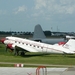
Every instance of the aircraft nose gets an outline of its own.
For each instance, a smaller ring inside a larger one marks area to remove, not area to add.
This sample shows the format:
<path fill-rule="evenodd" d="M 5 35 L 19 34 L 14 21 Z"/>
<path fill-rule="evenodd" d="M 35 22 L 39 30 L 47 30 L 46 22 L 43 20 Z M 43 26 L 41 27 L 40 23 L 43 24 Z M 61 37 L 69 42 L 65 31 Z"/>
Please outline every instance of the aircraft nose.
<path fill-rule="evenodd" d="M 4 43 L 5 39 L 6 38 L 2 38 L 1 40 L 0 38 L 0 42 L 3 43 Z"/>

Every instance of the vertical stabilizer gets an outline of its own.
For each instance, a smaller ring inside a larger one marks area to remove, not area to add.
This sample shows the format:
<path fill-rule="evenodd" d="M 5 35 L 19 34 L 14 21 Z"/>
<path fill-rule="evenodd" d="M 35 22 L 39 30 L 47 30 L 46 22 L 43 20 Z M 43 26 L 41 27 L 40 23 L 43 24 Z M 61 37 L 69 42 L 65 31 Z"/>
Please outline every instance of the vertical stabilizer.
<path fill-rule="evenodd" d="M 36 24 L 34 31 L 33 38 L 39 38 L 43 39 L 46 38 L 46 37 L 39 23 L 37 26 Z"/>

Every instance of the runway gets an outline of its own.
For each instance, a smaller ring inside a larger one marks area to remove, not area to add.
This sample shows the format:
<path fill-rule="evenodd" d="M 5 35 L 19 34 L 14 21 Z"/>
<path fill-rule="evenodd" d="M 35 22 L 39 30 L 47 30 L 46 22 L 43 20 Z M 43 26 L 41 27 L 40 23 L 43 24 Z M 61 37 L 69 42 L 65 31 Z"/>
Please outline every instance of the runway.
<path fill-rule="evenodd" d="M 36 75 L 36 69 L 38 68 L 32 68 L 18 67 L 0 67 L 0 75 Z M 47 70 L 47 74 L 46 75 L 75 75 L 75 68 L 46 68 Z M 43 72 L 41 68 L 40 70 L 40 75 L 44 75 L 46 74 L 42 74 L 45 73 L 45 71 Z"/>

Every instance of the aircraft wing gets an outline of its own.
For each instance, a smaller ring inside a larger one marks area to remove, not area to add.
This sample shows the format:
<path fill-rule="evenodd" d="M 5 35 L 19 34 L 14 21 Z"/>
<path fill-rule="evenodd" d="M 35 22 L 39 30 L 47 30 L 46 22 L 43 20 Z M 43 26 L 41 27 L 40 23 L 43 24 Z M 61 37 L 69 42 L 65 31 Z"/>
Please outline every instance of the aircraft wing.
<path fill-rule="evenodd" d="M 20 44 L 16 45 L 16 46 L 21 48 L 25 50 L 25 51 L 32 52 L 39 52 L 37 50 L 29 46 L 23 45 L 18 45 Z"/>

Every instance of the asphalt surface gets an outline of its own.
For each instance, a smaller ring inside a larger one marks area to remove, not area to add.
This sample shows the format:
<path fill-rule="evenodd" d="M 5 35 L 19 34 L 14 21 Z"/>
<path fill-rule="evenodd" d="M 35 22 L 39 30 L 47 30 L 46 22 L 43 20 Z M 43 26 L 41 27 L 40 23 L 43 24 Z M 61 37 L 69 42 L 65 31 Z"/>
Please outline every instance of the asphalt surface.
<path fill-rule="evenodd" d="M 38 68 L 32 68 L 18 67 L 0 67 L 0 75 L 36 75 L 36 69 Z M 40 68 L 40 72 L 39 70 L 40 75 L 71 75 L 75 75 L 75 68 L 48 68 L 44 69 Z M 46 70 L 48 71 L 45 71 Z M 44 73 L 45 73 L 46 74 L 44 74 Z M 38 74 L 37 73 L 37 75 L 38 75 Z"/>

